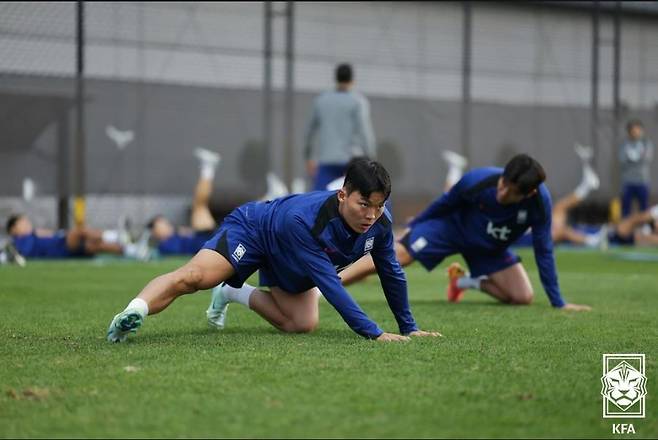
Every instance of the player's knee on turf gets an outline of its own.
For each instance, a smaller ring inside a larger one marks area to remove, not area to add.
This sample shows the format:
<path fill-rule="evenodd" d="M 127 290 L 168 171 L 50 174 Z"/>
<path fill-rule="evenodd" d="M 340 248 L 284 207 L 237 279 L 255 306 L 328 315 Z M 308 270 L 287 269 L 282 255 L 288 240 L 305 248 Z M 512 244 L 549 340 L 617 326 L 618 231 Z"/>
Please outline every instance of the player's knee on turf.
<path fill-rule="evenodd" d="M 528 305 L 532 302 L 534 295 L 532 289 L 525 289 L 511 295 L 510 304 L 517 305 Z"/>
<path fill-rule="evenodd" d="M 317 328 L 318 322 L 317 317 L 301 317 L 292 319 L 285 324 L 283 330 L 288 333 L 308 333 L 312 332 Z"/>

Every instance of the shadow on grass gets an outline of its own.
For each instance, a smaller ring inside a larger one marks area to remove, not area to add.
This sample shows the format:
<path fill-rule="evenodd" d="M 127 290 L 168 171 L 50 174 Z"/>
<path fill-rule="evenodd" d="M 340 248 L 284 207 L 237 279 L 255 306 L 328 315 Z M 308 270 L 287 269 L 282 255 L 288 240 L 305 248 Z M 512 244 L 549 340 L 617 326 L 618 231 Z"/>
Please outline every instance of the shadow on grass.
<path fill-rule="evenodd" d="M 452 303 L 445 300 L 434 300 L 428 299 L 422 300 L 415 300 L 411 299 L 410 302 L 412 307 L 417 305 L 430 306 L 438 306 L 442 308 L 452 308 L 456 309 L 464 307 L 500 307 L 507 308 L 511 307 L 516 308 L 526 308 L 522 306 L 510 306 L 510 305 L 485 299 L 481 301 L 473 301 L 461 302 L 458 304 Z"/>
<path fill-rule="evenodd" d="M 321 328 L 311 333 L 297 334 L 291 334 L 282 332 L 274 328 L 249 326 L 241 327 L 235 326 L 235 327 L 219 330 L 211 328 L 199 328 L 188 330 L 170 330 L 160 331 L 128 338 L 125 342 L 132 343 L 158 343 L 176 341 L 180 341 L 192 337 L 202 340 L 215 340 L 219 338 L 223 341 L 235 340 L 241 343 L 259 339 L 285 338 L 299 342 L 312 338 L 318 338 L 335 340 L 341 343 L 348 341 L 358 340 L 363 339 L 354 333 L 348 328 L 342 329 Z"/>

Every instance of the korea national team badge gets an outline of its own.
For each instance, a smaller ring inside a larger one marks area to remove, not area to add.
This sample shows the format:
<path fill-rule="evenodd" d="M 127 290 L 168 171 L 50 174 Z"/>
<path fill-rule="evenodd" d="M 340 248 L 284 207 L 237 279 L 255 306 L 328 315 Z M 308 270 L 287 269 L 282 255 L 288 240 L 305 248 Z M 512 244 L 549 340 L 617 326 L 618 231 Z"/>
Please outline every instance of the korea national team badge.
<path fill-rule="evenodd" d="M 527 211 L 525 210 L 519 210 L 517 216 L 517 224 L 525 224 L 527 221 Z"/>
<path fill-rule="evenodd" d="M 371 251 L 373 247 L 374 243 L 374 237 L 371 237 L 366 240 L 364 248 L 364 253 L 367 253 Z"/>
<path fill-rule="evenodd" d="M 603 354 L 603 376 L 601 377 L 603 402 L 603 418 L 645 418 L 645 399 L 647 392 L 645 370 L 645 354 Z"/>
<path fill-rule="evenodd" d="M 236 262 L 239 262 L 241 258 L 242 258 L 246 251 L 245 247 L 240 243 L 239 243 L 232 255 Z"/>

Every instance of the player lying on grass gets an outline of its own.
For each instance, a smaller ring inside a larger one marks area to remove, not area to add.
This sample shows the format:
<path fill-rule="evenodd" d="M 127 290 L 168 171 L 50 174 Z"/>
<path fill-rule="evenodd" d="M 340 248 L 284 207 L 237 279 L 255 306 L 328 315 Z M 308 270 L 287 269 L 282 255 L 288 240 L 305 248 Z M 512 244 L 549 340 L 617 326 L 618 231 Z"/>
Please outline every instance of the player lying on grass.
<path fill-rule="evenodd" d="M 590 191 L 598 189 L 599 179 L 590 164 L 593 152 L 591 147 L 576 145 L 575 149 L 583 164 L 583 179 L 574 191 L 556 202 L 552 210 L 552 221 L 551 234 L 554 243 L 565 243 L 590 247 L 604 247 L 609 244 L 616 245 L 658 245 L 658 233 L 656 229 L 656 219 L 658 219 L 658 205 L 642 212 L 632 214 L 617 224 L 598 225 L 572 225 L 568 223 L 568 215 L 570 210 L 577 206 L 586 198 Z M 526 233 L 513 245 L 517 246 L 532 245 L 532 234 Z"/>
<path fill-rule="evenodd" d="M 533 298 L 533 288 L 519 257 L 507 249 L 528 229 L 532 228 L 534 252 L 542 283 L 553 307 L 575 310 L 589 310 L 588 306 L 565 303 L 560 293 L 551 237 L 551 201 L 549 192 L 544 184 L 545 172 L 539 163 L 527 155 L 521 154 L 512 158 L 503 169 L 491 167 L 474 169 L 467 173 L 446 193 L 410 222 L 404 235 L 395 245 L 397 258 L 404 267 L 417 260 L 428 270 L 432 270 L 448 256 L 461 253 L 471 270 L 468 276 L 455 262 L 449 269 L 448 300 L 458 303 L 465 289 L 473 288 L 480 290 L 507 304 L 529 304 Z M 349 285 L 376 271 L 372 258 L 366 256 L 340 274 L 344 285 Z"/>
<path fill-rule="evenodd" d="M 213 187 L 213 181 L 216 169 L 222 159 L 218 153 L 198 147 L 195 151 L 195 155 L 200 162 L 200 174 L 194 192 L 189 226 L 176 227 L 165 217 L 161 215 L 156 216 L 148 222 L 147 229 L 150 236 L 150 241 L 154 244 L 160 256 L 185 255 L 195 255 L 213 235 L 217 224 L 210 210 L 209 204 Z M 268 192 L 264 195 L 262 201 L 286 195 L 287 189 L 274 174 L 269 173 L 266 177 L 268 188 Z"/>
<path fill-rule="evenodd" d="M 344 187 L 338 191 L 323 191 L 293 195 L 265 202 L 251 202 L 241 206 L 227 216 L 213 238 L 186 264 L 177 270 L 153 279 L 125 309 L 114 317 L 108 329 L 107 340 L 114 342 L 123 341 L 129 333 L 138 330 L 147 315 L 161 312 L 181 295 L 215 287 L 207 314 L 208 321 L 219 328 L 223 328 L 229 303 L 237 302 L 253 310 L 282 332 L 309 332 L 315 329 L 319 320 L 317 287 L 353 330 L 364 337 L 384 341 L 407 340 L 409 335 L 438 337 L 438 333 L 419 330 L 413 317 L 408 302 L 406 277 L 395 257 L 390 214 L 383 207 L 391 191 L 390 178 L 386 170 L 376 161 L 363 160 L 353 163 L 348 170 Z M 395 317 L 401 334 L 386 333 L 367 316 L 343 287 L 337 273 L 367 253 L 371 254 L 388 303 Z M 256 270 L 260 270 L 261 285 L 270 287 L 269 293 L 244 283 Z"/>
<path fill-rule="evenodd" d="M 26 259 L 35 258 L 56 259 L 82 257 L 90 257 L 100 253 L 105 253 L 123 255 L 130 258 L 141 258 L 144 249 L 130 242 L 128 231 L 116 230 L 101 230 L 88 228 L 84 226 L 75 227 L 68 230 L 60 230 L 56 231 L 34 227 L 28 216 L 23 214 L 16 214 L 9 217 L 6 225 L 6 229 L 16 250 Z"/>
<path fill-rule="evenodd" d="M 212 192 L 213 182 L 216 169 L 222 158 L 219 154 L 202 148 L 195 149 L 195 155 L 200 162 L 200 175 L 195 187 L 190 218 L 190 226 L 176 228 L 165 216 L 157 215 L 146 224 L 152 241 L 156 247 L 159 254 L 163 256 L 182 255 L 195 255 L 212 236 L 217 225 L 209 209 L 209 203 Z"/>
<path fill-rule="evenodd" d="M 607 240 L 610 244 L 621 245 L 650 246 L 658 246 L 658 204 L 647 210 L 634 213 L 623 219 L 617 224 L 608 226 Z"/>
<path fill-rule="evenodd" d="M 591 165 L 593 150 L 589 147 L 576 144 L 575 150 L 582 162 L 582 179 L 578 186 L 570 193 L 556 201 L 552 208 L 551 235 L 554 244 L 565 243 L 579 246 L 596 247 L 602 246 L 605 240 L 605 232 L 589 226 L 579 225 L 573 225 L 568 222 L 569 211 L 581 204 L 587 197 L 591 191 L 598 189 L 600 182 L 598 177 Z M 530 231 L 526 231 L 512 246 L 533 246 L 533 238 Z"/>

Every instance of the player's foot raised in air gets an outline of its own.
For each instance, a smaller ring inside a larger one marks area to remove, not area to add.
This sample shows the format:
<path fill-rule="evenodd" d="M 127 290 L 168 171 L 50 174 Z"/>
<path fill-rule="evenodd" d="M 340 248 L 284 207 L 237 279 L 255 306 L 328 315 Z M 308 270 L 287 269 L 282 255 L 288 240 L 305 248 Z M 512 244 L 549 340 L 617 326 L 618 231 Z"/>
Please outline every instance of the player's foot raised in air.
<path fill-rule="evenodd" d="M 463 156 L 455 152 L 449 150 L 445 150 L 442 152 L 442 156 L 449 166 L 452 166 L 460 169 L 464 169 L 467 165 L 467 159 Z"/>
<path fill-rule="evenodd" d="M 457 286 L 457 282 L 459 278 L 465 275 L 465 271 L 459 263 L 454 262 L 449 265 L 447 271 L 449 282 L 446 290 L 448 302 L 458 302 L 462 299 L 465 289 L 461 289 Z"/>
<path fill-rule="evenodd" d="M 218 165 L 221 160 L 221 156 L 220 154 L 201 147 L 197 147 L 194 152 L 195 156 L 202 162 L 207 163 L 214 166 Z"/>

